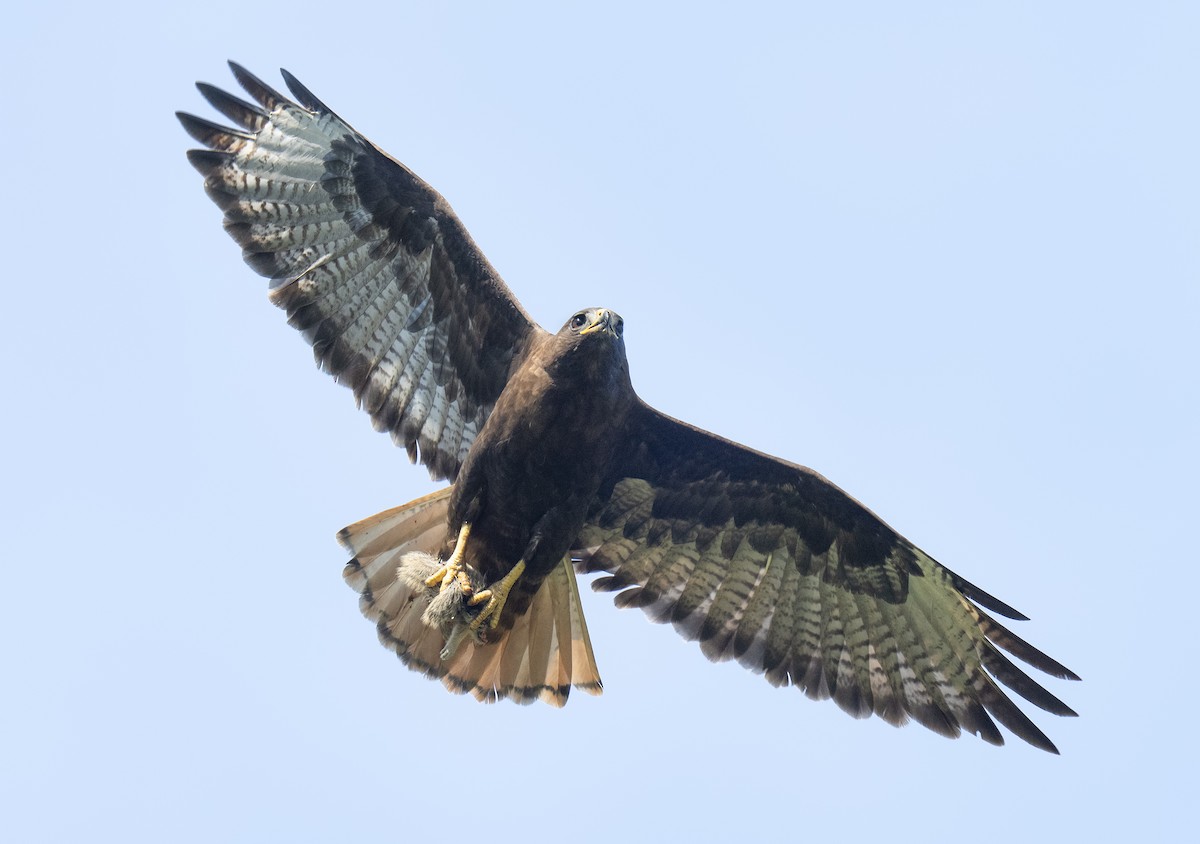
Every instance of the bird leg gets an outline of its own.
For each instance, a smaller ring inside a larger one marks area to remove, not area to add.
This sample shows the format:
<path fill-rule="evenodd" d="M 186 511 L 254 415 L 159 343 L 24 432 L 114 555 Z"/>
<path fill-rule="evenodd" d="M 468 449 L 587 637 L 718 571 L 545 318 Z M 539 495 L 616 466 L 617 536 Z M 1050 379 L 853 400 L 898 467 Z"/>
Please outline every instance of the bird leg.
<path fill-rule="evenodd" d="M 499 581 L 474 595 L 468 602 L 468 606 L 475 606 L 486 601 L 486 606 L 470 624 L 469 628 L 471 632 L 477 635 L 484 622 L 491 628 L 496 628 L 498 624 L 510 591 L 525 570 L 525 561 L 518 561 L 515 567 Z"/>
<path fill-rule="evenodd" d="M 439 591 L 444 591 L 453 583 L 457 582 L 464 593 L 469 596 L 475 594 L 463 565 L 463 561 L 467 540 L 470 534 L 471 526 L 469 522 L 464 522 L 460 529 L 455 547 L 449 559 L 429 577 L 424 581 L 428 587 L 439 587 Z"/>
<path fill-rule="evenodd" d="M 438 589 L 438 596 L 430 603 L 422 619 L 431 626 L 441 629 L 447 640 L 440 656 L 444 661 L 452 657 L 468 634 L 480 642 L 484 630 L 497 628 L 510 591 L 526 568 L 525 561 L 520 561 L 501 579 L 487 588 L 478 590 L 478 573 L 464 564 L 465 549 L 471 530 L 470 522 L 463 522 L 454 549 L 448 560 L 422 581 L 426 587 Z M 452 585 L 458 585 L 457 593 L 446 593 Z M 468 610 L 472 610 L 484 604 L 472 617 Z"/>
<path fill-rule="evenodd" d="M 472 524 L 464 520 L 453 551 L 445 563 L 423 581 L 428 588 L 438 588 L 438 596 L 434 598 L 423 615 L 423 620 L 431 626 L 439 628 L 446 637 L 446 642 L 440 653 L 441 659 L 448 660 L 452 658 L 468 634 L 478 642 L 480 636 L 479 631 L 478 617 L 467 621 L 470 616 L 468 610 L 488 600 L 493 590 L 476 590 L 478 574 L 464 563 L 465 551 Z M 457 585 L 457 591 L 448 591 L 452 585 Z"/>

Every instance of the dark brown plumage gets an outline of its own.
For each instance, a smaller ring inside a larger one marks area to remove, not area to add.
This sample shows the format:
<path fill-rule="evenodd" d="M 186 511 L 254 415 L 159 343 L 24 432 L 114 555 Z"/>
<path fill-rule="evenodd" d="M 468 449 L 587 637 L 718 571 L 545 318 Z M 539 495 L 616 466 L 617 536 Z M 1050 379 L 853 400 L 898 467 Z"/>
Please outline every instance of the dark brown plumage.
<path fill-rule="evenodd" d="M 875 714 L 896 725 L 913 718 L 945 736 L 970 731 L 995 744 L 1004 742 L 993 718 L 1033 745 L 1053 751 L 1053 743 L 1002 693 L 997 680 L 1041 708 L 1062 716 L 1075 713 L 1006 659 L 1000 648 L 1055 676 L 1077 679 L 1070 671 L 999 625 L 984 609 L 1018 620 L 1022 615 L 937 563 L 820 475 L 669 418 L 637 399 L 630 382 L 619 316 L 600 307 L 581 310 L 552 336 L 528 317 L 439 194 L 352 129 L 285 71 L 295 104 L 234 64 L 232 68 L 254 104 L 201 83 L 200 91 L 237 129 L 180 113 L 184 128 L 208 149 L 188 152 L 250 266 L 272 279 L 272 299 L 311 342 L 319 364 L 351 389 L 374 423 L 451 487 L 348 527 L 338 535 L 354 555 L 344 572 L 383 641 L 413 668 L 484 699 L 565 701 L 572 686 L 596 692 L 601 687 L 571 568 L 607 572 L 592 587 L 615 592 L 618 606 L 637 606 L 696 640 L 712 659 L 735 659 L 776 685 L 796 685 L 813 698 L 831 697 L 855 717 Z M 454 600 L 427 613 L 454 578 L 432 572 L 457 549 L 468 571 Z M 483 626 L 485 590 L 501 609 Z"/>
<path fill-rule="evenodd" d="M 455 537 L 464 521 L 472 522 L 474 564 L 490 583 L 506 574 L 519 559 L 529 567 L 506 606 L 497 633 L 511 627 L 513 617 L 524 613 L 545 576 L 558 566 L 571 549 L 613 460 L 624 450 L 626 419 L 636 399 L 630 382 L 619 315 L 595 307 L 575 314 L 556 335 L 537 336 L 519 362 L 455 479 L 450 499 L 450 537 Z"/>

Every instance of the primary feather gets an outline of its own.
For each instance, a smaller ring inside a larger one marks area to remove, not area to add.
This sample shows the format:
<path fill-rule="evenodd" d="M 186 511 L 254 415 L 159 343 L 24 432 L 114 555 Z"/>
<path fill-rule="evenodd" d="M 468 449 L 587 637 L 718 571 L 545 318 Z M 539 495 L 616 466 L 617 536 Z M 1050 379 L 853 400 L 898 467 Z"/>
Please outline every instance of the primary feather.
<path fill-rule="evenodd" d="M 618 606 L 643 608 L 655 621 L 669 622 L 714 660 L 734 659 L 777 685 L 795 685 L 812 698 L 831 698 L 856 718 L 874 714 L 895 725 L 913 719 L 946 737 L 969 731 L 994 744 L 1004 742 L 996 721 L 1036 747 L 1056 752 L 1048 737 L 1002 692 L 1001 683 L 1043 710 L 1063 716 L 1075 713 L 1011 662 L 1002 650 L 1058 678 L 1078 677 L 995 621 L 985 610 L 1018 620 L 1023 615 L 938 563 L 829 481 L 809 469 L 760 453 L 663 415 L 637 398 L 630 384 L 619 316 L 602 308 L 581 310 L 555 335 L 535 326 L 438 193 L 360 135 L 285 71 L 293 102 L 235 64 L 232 68 L 253 103 L 200 83 L 200 91 L 234 128 L 180 113 L 186 131 L 207 148 L 188 153 L 251 267 L 271 279 L 271 298 L 311 343 L 320 365 L 349 387 L 374 424 L 453 487 L 345 528 L 339 538 L 354 555 L 344 573 L 383 640 L 408 666 L 482 699 L 544 700 L 561 706 L 572 686 L 598 693 L 600 683 L 569 560 L 585 571 L 605 571 L 592 587 L 615 592 Z M 480 581 L 520 575 L 496 625 L 456 650 L 445 645 L 474 605 L 448 600 L 427 615 L 432 590 L 424 578 L 470 524 L 467 556 Z"/>

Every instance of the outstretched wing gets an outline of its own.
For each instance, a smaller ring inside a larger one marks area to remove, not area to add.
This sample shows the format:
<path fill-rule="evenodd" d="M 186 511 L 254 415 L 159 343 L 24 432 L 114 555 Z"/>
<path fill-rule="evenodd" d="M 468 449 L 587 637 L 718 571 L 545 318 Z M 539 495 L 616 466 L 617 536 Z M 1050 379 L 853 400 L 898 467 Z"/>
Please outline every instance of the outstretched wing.
<path fill-rule="evenodd" d="M 890 529 L 872 513 L 815 472 L 753 451 L 668 417 L 641 403 L 633 412 L 628 453 L 594 502 L 577 544 L 580 569 L 610 572 L 591 584 L 599 591 L 617 591 L 617 606 L 642 606 L 655 621 L 670 622 L 714 661 L 733 658 L 778 686 L 794 684 L 815 700 L 831 697 L 856 718 L 876 714 L 895 726 L 912 719 L 950 738 L 965 729 L 996 745 L 1004 741 L 991 716 L 1034 746 L 1057 753 L 1052 743 L 999 688 L 997 679 L 1037 706 L 1059 715 L 1076 714 L 1014 665 L 1000 648 L 1057 677 L 1078 679 L 1073 673 L 996 623 L 982 608 L 1013 618 L 1025 617 L 948 570 Z"/>
<path fill-rule="evenodd" d="M 177 114 L 186 130 L 209 149 L 189 151 L 189 160 L 204 175 L 206 192 L 225 213 L 225 227 L 240 245 L 249 266 L 271 279 L 271 296 L 312 344 L 320 366 L 350 387 L 378 430 L 386 430 L 436 477 L 454 478 L 472 442 L 537 328 L 471 239 L 446 201 L 420 178 L 366 140 L 284 71 L 285 80 L 299 104 L 287 99 L 232 62 L 235 77 L 257 103 L 251 104 L 207 84 L 197 84 L 205 98 L 238 127 L 230 129 L 188 114 Z"/>

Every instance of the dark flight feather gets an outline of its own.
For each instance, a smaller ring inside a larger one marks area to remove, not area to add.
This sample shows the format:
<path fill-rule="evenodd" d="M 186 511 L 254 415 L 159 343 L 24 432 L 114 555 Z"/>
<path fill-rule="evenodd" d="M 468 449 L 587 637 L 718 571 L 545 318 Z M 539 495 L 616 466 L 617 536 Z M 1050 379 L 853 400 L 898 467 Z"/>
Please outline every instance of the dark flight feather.
<path fill-rule="evenodd" d="M 1001 689 L 1000 683 L 1043 710 L 1067 717 L 1075 712 L 1010 661 L 1002 650 L 1053 676 L 1078 680 L 1076 675 L 996 622 L 984 610 L 1022 621 L 1022 614 L 938 563 L 821 475 L 675 420 L 639 401 L 630 385 L 619 316 L 603 309 L 586 309 L 552 335 L 530 319 L 440 194 L 342 120 L 289 72 L 282 72 L 295 103 L 235 63 L 229 64 L 251 102 L 199 82 L 200 93 L 233 127 L 179 112 L 182 127 L 205 148 L 187 153 L 249 266 L 271 280 L 271 299 L 311 344 L 319 365 L 347 386 L 378 428 L 453 487 L 347 527 L 338 537 L 354 556 L 343 572 L 384 643 L 412 668 L 481 699 L 545 700 L 561 706 L 572 687 L 598 693 L 600 683 L 569 559 L 583 572 L 605 572 L 592 583 L 622 607 L 641 607 L 653 620 L 671 624 L 713 660 L 734 659 L 776 686 L 794 685 L 812 699 L 832 699 L 847 713 L 900 725 L 911 719 L 946 737 L 970 731 L 993 745 L 1004 743 L 997 722 L 1037 748 L 1058 751 Z M 489 584 L 524 564 L 497 625 L 450 654 L 442 629 L 422 621 L 430 587 L 414 567 L 447 554 L 463 524 L 471 524 L 466 556 Z"/>

